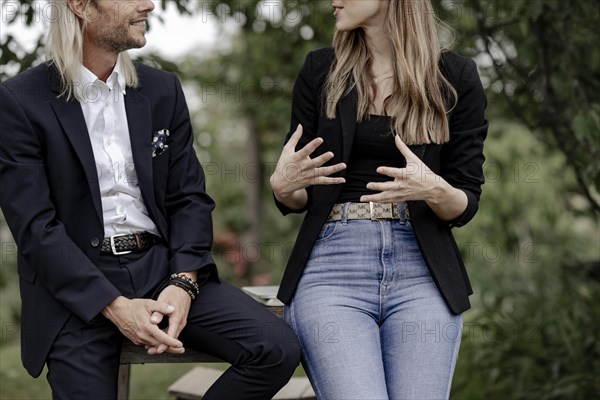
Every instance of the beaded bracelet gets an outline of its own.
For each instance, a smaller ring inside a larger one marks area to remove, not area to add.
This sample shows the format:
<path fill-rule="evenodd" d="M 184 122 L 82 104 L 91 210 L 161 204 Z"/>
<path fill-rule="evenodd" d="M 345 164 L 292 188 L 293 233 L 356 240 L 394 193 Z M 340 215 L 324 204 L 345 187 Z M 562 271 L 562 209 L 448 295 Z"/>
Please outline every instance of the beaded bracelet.
<path fill-rule="evenodd" d="M 193 280 L 187 276 L 183 274 L 179 273 L 180 274 L 175 273 L 171 275 L 171 279 L 180 278 L 184 280 L 193 286 L 194 286 L 195 290 L 198 291 L 199 291 L 199 287 L 197 283 Z"/>
<path fill-rule="evenodd" d="M 186 287 L 178 281 L 172 281 L 171 280 L 170 285 L 176 286 L 186 291 L 193 301 L 196 297 L 195 294 L 190 289 Z"/>
<path fill-rule="evenodd" d="M 198 284 L 188 277 L 182 274 L 171 274 L 169 284 L 179 287 L 187 292 L 193 300 L 199 295 L 199 288 Z"/>

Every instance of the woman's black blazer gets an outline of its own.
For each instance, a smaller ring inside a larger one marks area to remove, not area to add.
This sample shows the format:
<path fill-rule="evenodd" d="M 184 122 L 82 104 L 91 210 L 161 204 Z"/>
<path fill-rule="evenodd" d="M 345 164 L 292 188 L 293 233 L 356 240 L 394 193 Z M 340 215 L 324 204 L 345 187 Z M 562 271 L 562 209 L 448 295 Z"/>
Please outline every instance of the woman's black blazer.
<path fill-rule="evenodd" d="M 464 225 L 476 215 L 484 177 L 482 167 L 484 161 L 483 146 L 488 127 L 484 114 L 487 103 L 475 63 L 452 52 L 443 52 L 440 62 L 441 71 L 458 93 L 458 102 L 450 114 L 450 140 L 443 145 L 429 144 L 410 147 L 432 171 L 441 176 L 451 185 L 464 191 L 468 198 L 468 205 L 462 215 L 452 221 L 444 221 L 438 218 L 424 201 L 412 201 L 408 203 L 414 233 L 434 281 L 452 312 L 458 314 L 470 308 L 468 296 L 473 293 L 460 252 L 450 229 Z M 324 83 L 334 57 L 333 48 L 316 50 L 308 54 L 296 80 L 293 93 L 291 123 L 286 142 L 299 124 L 303 124 L 304 132 L 298 150 L 316 137 L 323 137 L 324 143 L 317 149 L 315 156 L 330 151 L 335 155 L 330 164 L 349 161 L 355 130 L 357 111 L 357 98 L 354 90 L 339 101 L 335 120 L 325 116 L 323 93 Z M 292 210 L 275 200 L 278 207 L 283 214 L 307 211 L 291 254 L 280 285 L 278 296 L 285 304 L 291 302 L 300 278 L 315 241 L 327 217 L 341 190 L 342 185 L 321 185 L 308 187 L 308 202 L 302 210 Z M 338 176 L 345 176 L 343 170 Z"/>

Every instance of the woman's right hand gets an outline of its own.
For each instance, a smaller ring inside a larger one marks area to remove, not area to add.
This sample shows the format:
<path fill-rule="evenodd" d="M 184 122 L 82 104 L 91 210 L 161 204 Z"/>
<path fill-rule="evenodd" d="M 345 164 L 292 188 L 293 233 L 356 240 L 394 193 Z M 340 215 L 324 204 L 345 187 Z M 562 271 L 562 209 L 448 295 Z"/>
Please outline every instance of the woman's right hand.
<path fill-rule="evenodd" d="M 274 172 L 270 178 L 270 183 L 277 200 L 292 209 L 301 209 L 306 204 L 307 198 L 306 187 L 313 185 L 331 185 L 344 183 L 345 179 L 341 177 L 330 177 L 330 175 L 345 169 L 346 165 L 342 163 L 323 167 L 323 165 L 335 156 L 331 151 L 311 159 L 310 155 L 324 142 L 322 138 L 316 138 L 296 152 L 296 147 L 303 134 L 303 127 L 299 124 L 296 130 L 285 145 L 278 161 Z"/>

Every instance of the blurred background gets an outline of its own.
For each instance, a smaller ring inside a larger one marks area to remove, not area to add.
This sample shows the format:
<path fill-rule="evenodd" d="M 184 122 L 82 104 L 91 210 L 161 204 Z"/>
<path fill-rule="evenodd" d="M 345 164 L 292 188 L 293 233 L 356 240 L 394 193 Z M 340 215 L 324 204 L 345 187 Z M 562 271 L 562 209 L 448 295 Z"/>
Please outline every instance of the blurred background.
<path fill-rule="evenodd" d="M 465 315 L 462 345 L 450 398 L 459 399 L 600 399 L 600 156 L 600 51 L 597 27 L 600 22 L 600 0 L 433 0 L 433 9 L 455 32 L 454 51 L 476 60 L 488 97 L 489 136 L 485 144 L 485 183 L 478 216 L 468 226 L 453 230 L 465 259 L 475 292 L 471 299 L 473 306 Z M 214 252 L 222 277 L 239 285 L 278 284 L 302 217 L 283 217 L 275 210 L 268 184 L 289 126 L 291 92 L 296 75 L 308 51 L 331 45 L 334 21 L 330 0 L 284 0 L 160 0 L 151 21 L 147 47 L 133 54 L 138 60 L 175 72 L 183 82 L 195 129 L 197 153 L 207 175 L 208 192 L 216 199 Z M 45 379 L 32 380 L 20 365 L 18 336 L 20 307 L 15 261 L 17 249 L 0 214 L 0 399 L 42 399 L 50 396 Z M 50 14 L 48 1 L 2 0 L 0 38 L 0 78 L 4 80 L 44 60 L 43 45 Z M 132 399 L 166 399 L 166 388 L 191 366 L 146 365 L 133 367 Z M 448 30 L 443 30 L 443 41 L 448 42 Z M 444 341 L 444 331 L 436 333 Z"/>

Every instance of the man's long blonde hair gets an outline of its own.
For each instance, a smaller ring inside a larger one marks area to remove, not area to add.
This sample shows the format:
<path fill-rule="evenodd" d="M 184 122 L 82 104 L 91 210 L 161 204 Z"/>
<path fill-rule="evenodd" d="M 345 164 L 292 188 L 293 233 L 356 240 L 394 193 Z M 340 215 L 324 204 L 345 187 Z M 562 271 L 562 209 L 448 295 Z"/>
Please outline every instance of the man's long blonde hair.
<path fill-rule="evenodd" d="M 392 117 L 392 130 L 407 144 L 443 143 L 449 141 L 449 130 L 447 113 L 456 103 L 457 93 L 440 71 L 439 62 L 442 51 L 439 44 L 438 29 L 441 23 L 434 14 L 430 0 L 390 0 L 384 29 L 390 40 L 392 68 L 394 76 L 392 93 L 384 102 L 385 114 Z M 335 118 L 337 102 L 354 88 L 357 92 L 358 102 L 357 122 L 368 118 L 376 89 L 370 67 L 372 60 L 363 28 L 345 32 L 335 31 L 333 42 L 335 57 L 325 84 L 326 112 L 328 118 Z"/>
<path fill-rule="evenodd" d="M 83 43 L 86 25 L 86 21 L 81 21 L 68 6 L 68 0 L 50 0 L 51 10 L 51 20 L 46 49 L 46 57 L 49 63 L 54 65 L 59 72 L 62 86 L 60 96 L 64 96 L 68 100 L 74 97 L 79 101 L 83 101 L 75 87 L 80 84 L 81 68 L 83 64 Z M 120 56 L 121 69 L 128 87 L 136 87 L 140 84 L 135 66 L 128 54 L 125 50 Z M 98 0 L 89 0 L 86 7 L 90 7 L 90 3 L 97 4 Z"/>

